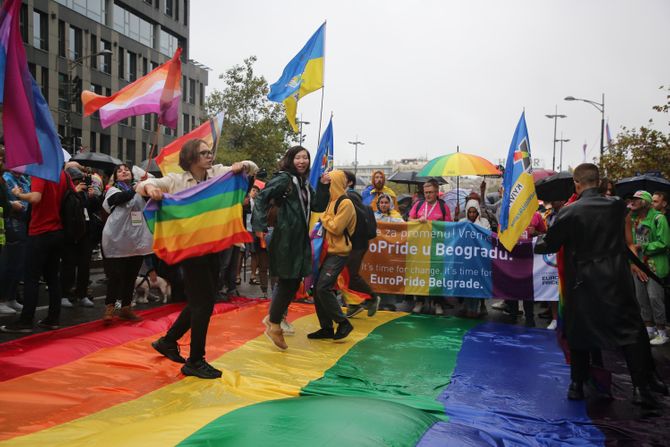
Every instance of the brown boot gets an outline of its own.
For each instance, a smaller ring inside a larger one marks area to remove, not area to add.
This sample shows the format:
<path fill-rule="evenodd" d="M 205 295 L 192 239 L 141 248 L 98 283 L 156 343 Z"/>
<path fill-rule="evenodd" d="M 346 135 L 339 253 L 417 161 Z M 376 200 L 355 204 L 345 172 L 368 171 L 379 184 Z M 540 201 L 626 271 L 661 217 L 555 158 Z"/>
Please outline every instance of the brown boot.
<path fill-rule="evenodd" d="M 118 313 L 118 317 L 121 319 L 129 321 L 140 321 L 143 319 L 142 318 L 135 314 L 132 310 L 130 306 L 122 306 Z"/>
<path fill-rule="evenodd" d="M 273 327 L 266 329 L 265 334 L 273 343 L 279 350 L 284 351 L 289 348 L 284 339 L 282 329 L 277 325 L 273 325 Z"/>
<path fill-rule="evenodd" d="M 113 320 L 114 315 L 115 311 L 115 305 L 113 304 L 107 304 L 105 308 L 105 311 L 103 317 L 102 316 L 103 323 L 107 324 L 112 322 Z"/>

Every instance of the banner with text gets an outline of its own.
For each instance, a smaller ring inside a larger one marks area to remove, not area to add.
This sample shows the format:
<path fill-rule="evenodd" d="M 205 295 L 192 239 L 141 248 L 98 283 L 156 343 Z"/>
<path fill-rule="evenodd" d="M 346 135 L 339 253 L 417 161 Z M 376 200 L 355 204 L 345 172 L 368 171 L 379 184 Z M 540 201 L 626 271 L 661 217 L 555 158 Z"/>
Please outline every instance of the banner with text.
<path fill-rule="evenodd" d="M 423 224 L 418 222 L 392 223 L 378 222 L 377 237 L 370 241 L 370 246 L 361 266 L 360 273 L 376 293 L 484 298 L 514 299 L 544 301 L 558 301 L 558 277 L 555 255 L 533 255 L 534 241 L 521 239 L 511 252 L 507 251 L 498 240 L 496 234 L 468 222 L 455 223 L 434 221 Z"/>

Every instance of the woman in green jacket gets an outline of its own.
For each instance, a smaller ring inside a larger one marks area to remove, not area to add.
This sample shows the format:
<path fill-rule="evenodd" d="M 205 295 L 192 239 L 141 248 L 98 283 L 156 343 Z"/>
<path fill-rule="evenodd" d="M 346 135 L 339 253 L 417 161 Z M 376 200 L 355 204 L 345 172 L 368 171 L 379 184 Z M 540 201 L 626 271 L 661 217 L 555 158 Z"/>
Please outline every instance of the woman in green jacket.
<path fill-rule="evenodd" d="M 311 162 L 309 153 L 303 146 L 294 146 L 288 150 L 279 163 L 280 170 L 266 185 L 255 201 L 251 227 L 258 237 L 262 237 L 270 225 L 274 227 L 268 248 L 270 273 L 278 278 L 276 289 L 272 296 L 269 317 L 269 325 L 265 333 L 279 350 L 287 349 L 280 324 L 304 277 L 311 273 L 311 247 L 309 235 L 309 226 L 311 211 L 323 212 L 328 202 L 329 196 L 327 184 L 329 180 L 327 175 L 323 176 L 316 193 L 308 181 Z M 276 222 L 268 222 L 268 217 L 276 214 Z"/>

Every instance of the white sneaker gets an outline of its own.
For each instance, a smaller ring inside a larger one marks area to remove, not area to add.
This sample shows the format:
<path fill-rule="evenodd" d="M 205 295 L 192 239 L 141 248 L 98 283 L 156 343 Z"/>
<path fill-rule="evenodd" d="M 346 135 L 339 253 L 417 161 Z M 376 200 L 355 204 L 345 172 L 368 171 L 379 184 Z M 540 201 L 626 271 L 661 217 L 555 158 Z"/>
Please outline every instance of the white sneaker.
<path fill-rule="evenodd" d="M 16 310 L 9 306 L 8 304 L 4 303 L 0 303 L 0 314 L 5 315 L 12 315 L 16 314 Z"/>
<path fill-rule="evenodd" d="M 651 328 L 647 327 L 647 330 L 648 336 L 650 340 L 655 338 L 657 336 L 657 332 L 655 328 Z"/>
<path fill-rule="evenodd" d="M 497 310 L 503 310 L 506 308 L 505 303 L 504 301 L 498 301 L 491 306 L 492 309 Z"/>
<path fill-rule="evenodd" d="M 6 303 L 9 307 L 17 311 L 18 312 L 22 311 L 23 307 L 23 305 L 19 303 L 14 299 L 15 300 L 11 300 Z"/>
<path fill-rule="evenodd" d="M 419 302 L 417 302 L 412 310 L 412 313 L 421 313 L 421 312 L 423 308 L 423 303 Z"/>
<path fill-rule="evenodd" d="M 550 324 L 547 327 L 548 330 L 556 330 L 557 328 L 557 320 L 552 320 Z"/>
<path fill-rule="evenodd" d="M 289 335 L 293 335 L 295 334 L 295 330 L 294 326 L 285 319 L 282 319 L 280 326 L 282 330 L 283 334 Z"/>
<path fill-rule="evenodd" d="M 444 313 L 444 311 L 442 305 L 439 303 L 435 303 L 435 315 L 443 315 Z"/>
<path fill-rule="evenodd" d="M 117 300 L 116 300 L 114 305 L 116 310 L 121 309 L 122 306 L 121 301 Z"/>
<path fill-rule="evenodd" d="M 83 298 L 79 300 L 79 305 L 83 307 L 94 307 L 94 303 L 90 298 L 86 297 Z"/>
<path fill-rule="evenodd" d="M 651 340 L 650 341 L 650 345 L 655 346 L 659 346 L 664 344 L 668 342 L 669 338 L 668 337 L 665 333 L 660 333 L 660 332 Z"/>
<path fill-rule="evenodd" d="M 62 298 L 61 301 L 61 307 L 68 308 L 73 308 L 73 305 L 71 301 L 67 298 Z"/>

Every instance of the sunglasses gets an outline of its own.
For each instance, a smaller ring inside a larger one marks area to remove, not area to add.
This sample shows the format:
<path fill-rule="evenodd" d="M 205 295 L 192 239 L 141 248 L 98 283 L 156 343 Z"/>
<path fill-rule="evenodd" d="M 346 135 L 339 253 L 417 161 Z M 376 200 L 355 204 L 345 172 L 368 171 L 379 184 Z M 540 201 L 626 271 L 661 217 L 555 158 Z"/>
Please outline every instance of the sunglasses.
<path fill-rule="evenodd" d="M 205 151 L 201 151 L 199 152 L 200 156 L 205 157 L 213 157 L 213 151 L 207 150 Z"/>

